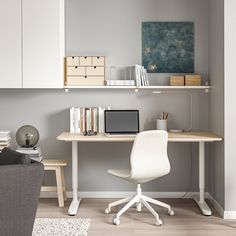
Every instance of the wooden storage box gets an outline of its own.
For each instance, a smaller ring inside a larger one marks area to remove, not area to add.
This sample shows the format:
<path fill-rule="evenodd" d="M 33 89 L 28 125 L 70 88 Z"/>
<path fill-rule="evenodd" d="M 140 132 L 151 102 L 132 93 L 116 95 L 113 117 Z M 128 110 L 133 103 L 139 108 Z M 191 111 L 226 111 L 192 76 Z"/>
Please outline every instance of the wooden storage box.
<path fill-rule="evenodd" d="M 201 80 L 201 75 L 193 74 L 191 75 L 185 75 L 185 85 L 188 86 L 201 86 L 201 82 L 202 78 Z"/>
<path fill-rule="evenodd" d="M 184 76 L 170 76 L 170 86 L 184 86 L 185 79 Z"/>
<path fill-rule="evenodd" d="M 104 86 L 105 84 L 105 57 L 103 56 L 71 56 L 65 58 L 65 86 Z"/>

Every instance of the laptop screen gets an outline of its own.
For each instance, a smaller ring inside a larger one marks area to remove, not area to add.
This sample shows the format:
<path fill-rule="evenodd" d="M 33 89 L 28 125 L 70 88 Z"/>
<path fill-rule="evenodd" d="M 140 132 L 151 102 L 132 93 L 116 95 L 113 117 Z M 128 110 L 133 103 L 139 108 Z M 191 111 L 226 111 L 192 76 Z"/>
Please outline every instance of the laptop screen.
<path fill-rule="evenodd" d="M 105 110 L 105 133 L 118 134 L 134 134 L 139 132 L 139 111 L 137 110 Z"/>

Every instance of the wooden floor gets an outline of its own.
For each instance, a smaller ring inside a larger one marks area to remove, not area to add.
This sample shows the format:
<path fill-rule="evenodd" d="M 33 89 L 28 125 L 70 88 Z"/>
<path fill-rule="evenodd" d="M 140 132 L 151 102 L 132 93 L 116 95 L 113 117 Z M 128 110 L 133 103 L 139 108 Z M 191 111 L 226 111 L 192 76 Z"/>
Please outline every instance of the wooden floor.
<path fill-rule="evenodd" d="M 213 208 L 213 215 L 208 217 L 201 215 L 199 210 L 193 200 L 189 199 L 168 199 L 162 200 L 171 205 L 175 211 L 175 216 L 169 216 L 166 210 L 156 207 L 155 207 L 164 223 L 162 227 L 154 225 L 155 221 L 154 217 L 145 209 L 140 213 L 135 211 L 135 208 L 132 208 L 121 217 L 121 223 L 118 227 L 112 224 L 112 214 L 107 215 L 103 212 L 108 203 L 114 201 L 114 199 L 83 199 L 80 206 L 79 211 L 76 217 L 85 218 L 91 218 L 91 223 L 88 234 L 90 236 L 116 236 L 120 235 L 125 236 L 131 236 L 136 235 L 140 236 L 145 235 L 150 236 L 154 235 L 161 236 L 236 236 L 236 221 L 222 220 L 217 214 Z M 67 212 L 70 200 L 68 200 L 64 208 L 58 208 L 56 199 L 41 199 L 36 217 L 68 217 Z"/>

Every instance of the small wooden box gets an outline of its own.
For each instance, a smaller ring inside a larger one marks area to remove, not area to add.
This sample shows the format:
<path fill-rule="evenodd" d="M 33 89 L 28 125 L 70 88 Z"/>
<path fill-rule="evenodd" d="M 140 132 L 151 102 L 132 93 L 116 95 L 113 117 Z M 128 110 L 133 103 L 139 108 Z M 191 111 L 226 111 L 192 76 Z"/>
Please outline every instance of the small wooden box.
<path fill-rule="evenodd" d="M 201 80 L 201 75 L 195 74 L 191 74 L 193 75 L 185 75 L 185 85 L 188 86 L 201 86 L 201 82 L 202 78 Z"/>
<path fill-rule="evenodd" d="M 103 56 L 71 56 L 65 58 L 65 79 L 64 84 L 67 86 L 104 86 L 105 84 L 105 57 Z"/>
<path fill-rule="evenodd" d="M 170 86 L 184 86 L 184 82 L 185 80 L 184 76 L 170 76 Z"/>

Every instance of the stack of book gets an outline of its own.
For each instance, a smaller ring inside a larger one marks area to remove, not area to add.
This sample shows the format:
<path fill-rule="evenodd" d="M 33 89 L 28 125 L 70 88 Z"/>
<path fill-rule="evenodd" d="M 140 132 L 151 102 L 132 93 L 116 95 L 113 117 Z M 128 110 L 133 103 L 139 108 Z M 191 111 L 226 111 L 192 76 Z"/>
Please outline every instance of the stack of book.
<path fill-rule="evenodd" d="M 147 71 L 143 66 L 139 65 L 135 65 L 134 68 L 135 72 L 135 76 L 136 86 L 149 86 L 149 82 L 148 78 Z"/>
<path fill-rule="evenodd" d="M 73 133 L 81 133 L 86 134 L 95 135 L 98 133 L 104 133 L 104 111 L 107 109 L 111 109 L 109 106 L 108 108 L 102 107 L 86 107 L 82 108 L 76 107 L 71 107 L 70 110 L 70 132 Z"/>
<path fill-rule="evenodd" d="M 10 131 L 0 131 L 0 152 L 1 152 L 3 148 L 8 147 L 10 146 L 11 140 Z"/>
<path fill-rule="evenodd" d="M 29 155 L 31 159 L 36 161 L 41 162 L 43 158 L 42 152 L 40 148 L 35 146 L 36 147 L 28 148 L 20 147 L 16 150 L 17 152 Z"/>

